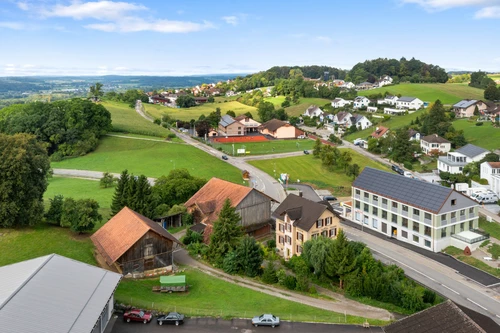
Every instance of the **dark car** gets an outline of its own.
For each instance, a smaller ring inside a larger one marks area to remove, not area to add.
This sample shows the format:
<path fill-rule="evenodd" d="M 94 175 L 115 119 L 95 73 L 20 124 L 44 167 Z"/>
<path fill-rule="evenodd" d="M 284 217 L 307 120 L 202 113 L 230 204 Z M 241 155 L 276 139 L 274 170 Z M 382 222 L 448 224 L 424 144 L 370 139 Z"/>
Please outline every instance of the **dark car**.
<path fill-rule="evenodd" d="M 228 156 L 224 155 L 222 155 L 222 159 L 224 160 L 228 160 Z"/>
<path fill-rule="evenodd" d="M 167 314 L 157 317 L 157 323 L 158 325 L 169 324 L 174 324 L 177 326 L 185 321 L 184 320 L 185 315 L 175 312 L 171 312 Z"/>
<path fill-rule="evenodd" d="M 142 322 L 145 324 L 150 322 L 152 318 L 152 313 L 150 312 L 140 310 L 136 309 L 133 309 L 125 312 L 123 317 L 124 321 L 128 322 L 133 321 Z"/>
<path fill-rule="evenodd" d="M 303 153 L 307 155 L 311 153 L 307 150 L 304 150 Z"/>
<path fill-rule="evenodd" d="M 269 326 L 273 327 L 278 326 L 280 325 L 280 321 L 279 317 L 277 317 L 271 314 L 263 314 L 263 315 L 255 317 L 252 319 L 252 323 L 255 327 L 260 326 Z"/>
<path fill-rule="evenodd" d="M 336 201 L 337 199 L 336 197 L 329 195 L 331 196 L 323 196 L 323 200 L 328 201 Z"/>
<path fill-rule="evenodd" d="M 393 171 L 394 171 L 401 175 L 404 175 L 404 170 L 398 166 L 396 165 L 392 165 L 392 167 L 391 167 Z"/>

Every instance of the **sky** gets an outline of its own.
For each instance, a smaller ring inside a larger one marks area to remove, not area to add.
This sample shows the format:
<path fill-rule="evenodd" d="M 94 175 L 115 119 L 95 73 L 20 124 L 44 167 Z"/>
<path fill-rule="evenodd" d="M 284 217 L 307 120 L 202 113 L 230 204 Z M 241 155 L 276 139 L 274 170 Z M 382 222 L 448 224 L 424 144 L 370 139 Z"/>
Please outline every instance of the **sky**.
<path fill-rule="evenodd" d="M 51 0 L 0 0 L 0 76 L 45 75 L 185 75 L 231 73 L 252 73 L 275 66 L 294 65 L 324 65 L 348 69 L 357 63 L 370 59 L 411 57 L 440 66 L 448 70 L 475 70 L 500 71 L 500 0 L 317 0 L 189 1 L 123 0 L 119 1 Z"/>

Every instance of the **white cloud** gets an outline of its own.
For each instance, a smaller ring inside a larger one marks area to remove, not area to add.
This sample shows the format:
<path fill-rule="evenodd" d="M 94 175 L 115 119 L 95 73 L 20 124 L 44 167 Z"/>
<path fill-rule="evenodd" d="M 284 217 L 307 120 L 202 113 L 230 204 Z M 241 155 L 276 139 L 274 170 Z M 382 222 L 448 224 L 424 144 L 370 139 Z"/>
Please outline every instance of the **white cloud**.
<path fill-rule="evenodd" d="M 327 43 L 331 43 L 331 41 L 332 41 L 330 37 L 324 36 L 318 36 L 314 38 L 317 41 L 323 42 L 329 44 Z"/>
<path fill-rule="evenodd" d="M 26 64 L 21 67 L 25 68 L 34 68 L 35 66 L 31 64 Z"/>
<path fill-rule="evenodd" d="M 15 30 L 21 30 L 25 29 L 25 25 L 23 23 L 17 22 L 0 22 L 0 28 L 5 28 Z"/>
<path fill-rule="evenodd" d="M 130 12 L 143 11 L 147 9 L 145 6 L 124 2 L 105 1 L 91 2 L 82 2 L 76 1 L 67 6 L 58 4 L 48 9 L 43 9 L 42 14 L 47 17 L 66 17 L 80 20 L 90 18 L 100 20 L 114 20 L 119 19 Z"/>
<path fill-rule="evenodd" d="M 24 2 L 18 2 L 17 4 L 18 8 L 25 11 L 29 10 L 29 6 L 28 3 Z"/>
<path fill-rule="evenodd" d="M 126 67 L 115 67 L 114 70 L 117 71 L 124 71 L 129 69 Z"/>
<path fill-rule="evenodd" d="M 489 6 L 491 7 L 487 7 L 483 8 L 476 12 L 475 17 L 475 18 L 479 19 L 484 18 L 500 18 L 500 6 Z"/>
<path fill-rule="evenodd" d="M 238 25 L 239 21 L 238 17 L 236 16 L 225 16 L 221 18 L 228 24 L 235 26 Z"/>
<path fill-rule="evenodd" d="M 478 6 L 482 6 L 500 3 L 500 0 L 400 0 L 400 2 L 404 4 L 407 3 L 411 3 L 419 5 L 428 10 L 433 11 L 444 10 L 459 7 Z"/>
<path fill-rule="evenodd" d="M 146 21 L 141 18 L 133 17 L 126 17 L 114 23 L 94 24 L 85 25 L 84 27 L 88 29 L 98 30 L 108 32 L 130 32 L 151 31 L 163 33 L 184 33 L 205 30 L 214 27 L 210 22 L 197 23 L 185 21 L 156 20 L 152 21 Z"/>

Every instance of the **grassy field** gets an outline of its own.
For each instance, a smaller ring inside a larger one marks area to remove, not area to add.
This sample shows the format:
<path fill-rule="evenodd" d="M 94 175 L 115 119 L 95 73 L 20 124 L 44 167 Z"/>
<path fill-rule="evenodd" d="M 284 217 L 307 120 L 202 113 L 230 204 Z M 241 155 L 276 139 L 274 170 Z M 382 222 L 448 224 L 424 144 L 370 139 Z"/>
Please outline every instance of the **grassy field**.
<path fill-rule="evenodd" d="M 289 116 L 298 116 L 304 113 L 307 108 L 312 105 L 322 106 L 328 103 L 331 103 L 331 100 L 327 99 L 319 98 L 300 98 L 299 104 L 295 105 L 292 104 L 291 106 L 285 109 Z M 285 100 L 285 96 L 279 96 L 275 97 L 268 97 L 263 100 L 273 103 L 277 109 L 281 107 L 281 103 Z"/>
<path fill-rule="evenodd" d="M 234 144 L 234 150 L 236 153 L 237 149 L 246 149 L 248 155 L 260 155 L 276 153 L 294 152 L 297 151 L 309 150 L 313 148 L 315 141 L 307 139 L 305 140 L 275 140 L 263 142 L 258 142 L 240 143 Z M 232 156 L 233 148 L 232 144 L 228 143 L 211 143 L 216 148 L 222 148 L 225 153 Z"/>
<path fill-rule="evenodd" d="M 109 219 L 111 212 L 110 206 L 114 192 L 114 188 L 101 188 L 98 181 L 76 178 L 67 178 L 55 176 L 49 179 L 49 185 L 46 192 L 44 194 L 44 201 L 47 208 L 49 204 L 49 199 L 54 197 L 56 195 L 62 195 L 65 197 L 71 197 L 77 200 L 90 198 L 95 200 L 100 204 L 99 212 L 103 217 L 103 223 Z M 96 230 L 101 226 L 96 226 Z"/>
<path fill-rule="evenodd" d="M 215 176 L 230 181 L 241 183 L 241 174 L 238 169 L 219 159 L 191 146 L 182 144 L 157 142 L 113 137 L 104 137 L 95 151 L 84 156 L 51 163 L 52 168 L 60 168 L 86 170 L 120 173 L 125 169 L 136 175 L 143 174 L 149 177 L 158 177 L 168 174 L 173 168 L 186 168 L 192 174 L 207 179 Z"/>
<path fill-rule="evenodd" d="M 426 110 L 422 109 L 410 114 L 399 116 L 393 116 L 387 121 L 379 124 L 392 130 L 411 124 L 409 123 L 422 115 Z M 351 134 L 344 137 L 344 139 L 351 142 L 357 138 L 362 138 L 367 139 L 375 130 L 376 126 L 360 131 Z"/>
<path fill-rule="evenodd" d="M 476 88 L 468 87 L 467 85 L 457 84 L 399 84 L 397 85 L 389 86 L 371 90 L 364 91 L 360 91 L 358 95 L 368 95 L 380 93 L 383 94 L 387 91 L 392 94 L 400 94 L 404 96 L 412 96 L 417 97 L 423 101 L 429 102 L 433 102 L 439 98 L 443 104 L 453 104 L 463 99 L 483 99 L 483 90 Z"/>
<path fill-rule="evenodd" d="M 345 318 L 343 314 L 327 311 L 275 297 L 230 283 L 193 269 L 187 269 L 184 273 L 190 286 L 189 293 L 160 294 L 151 292 L 152 287 L 159 284 L 158 279 L 150 279 L 134 281 L 130 280 L 123 280 L 117 289 L 115 297 L 118 302 L 140 306 L 144 308 L 154 308 L 163 311 L 177 311 L 190 316 L 220 316 L 226 318 L 249 318 L 258 314 L 271 312 L 284 320 L 326 322 L 335 323 L 344 322 Z M 347 323 L 360 324 L 364 322 L 364 318 L 347 315 Z M 387 323 L 376 320 L 369 320 L 370 324 L 379 325 Z"/>
<path fill-rule="evenodd" d="M 488 121 L 481 126 L 475 126 L 476 122 L 463 119 L 453 122 L 453 125 L 456 130 L 463 130 L 465 137 L 469 143 L 491 150 L 500 148 L 500 128 L 494 128 L 492 122 Z"/>
<path fill-rule="evenodd" d="M 349 177 L 341 170 L 331 172 L 322 167 L 320 159 L 315 159 L 312 155 L 306 155 L 302 156 L 282 158 L 278 159 L 249 161 L 249 163 L 268 173 L 269 175 L 274 176 L 273 170 L 276 170 L 276 178 L 281 173 L 288 173 L 290 178 L 290 182 L 296 182 L 299 180 L 303 183 L 307 183 L 319 188 L 325 188 L 331 190 L 334 194 L 341 195 L 345 195 L 348 191 L 350 194 L 350 189 L 353 179 Z M 379 169 L 389 171 L 387 167 L 364 156 L 352 150 L 346 149 L 351 153 L 352 159 L 352 163 L 356 163 L 360 166 L 361 170 L 368 166 Z M 344 192 L 337 187 L 345 187 Z"/>
<path fill-rule="evenodd" d="M 230 102 L 212 103 L 208 103 L 189 108 L 176 109 L 159 105 L 143 103 L 143 104 L 147 113 L 156 118 L 160 118 L 165 114 L 170 115 L 173 119 L 177 119 L 187 121 L 193 119 L 197 120 L 203 114 L 206 116 L 215 111 L 218 106 L 221 110 L 221 114 L 224 115 L 230 110 L 234 111 L 237 116 L 248 112 L 252 113 L 253 117 L 257 117 L 257 109 L 253 107 L 245 105 L 236 101 L 228 101 Z"/>
<path fill-rule="evenodd" d="M 134 109 L 129 107 L 128 104 L 124 103 L 107 101 L 100 103 L 111 113 L 113 129 L 114 131 L 119 132 L 132 133 L 144 135 L 161 137 L 165 137 L 171 132 L 166 129 L 147 120 L 140 116 Z"/>
<path fill-rule="evenodd" d="M 490 234 L 490 236 L 499 240 L 500 240 L 500 224 L 495 222 L 488 222 L 485 217 L 480 217 L 479 220 L 479 228 Z"/>
<path fill-rule="evenodd" d="M 452 246 L 449 246 L 442 251 L 452 256 L 461 261 L 477 268 L 497 277 L 500 277 L 500 268 L 494 268 L 478 259 L 471 256 L 467 256 L 463 254 L 463 250 Z"/>

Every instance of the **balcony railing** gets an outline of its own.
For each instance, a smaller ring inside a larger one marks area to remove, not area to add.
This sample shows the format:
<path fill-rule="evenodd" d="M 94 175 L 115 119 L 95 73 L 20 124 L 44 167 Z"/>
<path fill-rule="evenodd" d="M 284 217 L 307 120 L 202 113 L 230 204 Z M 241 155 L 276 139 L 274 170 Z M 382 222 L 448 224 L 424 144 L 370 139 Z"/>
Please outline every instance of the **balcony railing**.
<path fill-rule="evenodd" d="M 387 204 L 382 203 L 382 208 L 387 209 Z"/>
<path fill-rule="evenodd" d="M 432 224 L 432 220 L 430 219 L 424 218 L 424 223 L 428 225 L 431 225 Z"/>
<path fill-rule="evenodd" d="M 455 218 L 451 218 L 451 223 L 453 223 L 457 221 L 457 219 Z"/>
<path fill-rule="evenodd" d="M 404 211 L 404 209 L 401 213 L 403 216 L 408 217 L 408 211 Z"/>
<path fill-rule="evenodd" d="M 460 215 L 460 220 L 462 221 L 466 219 L 466 215 Z"/>
<path fill-rule="evenodd" d="M 441 226 L 444 226 L 448 224 L 448 221 L 446 220 L 441 220 Z"/>
<path fill-rule="evenodd" d="M 358 199 L 360 199 L 360 195 L 359 194 L 355 194 L 355 198 Z"/>
<path fill-rule="evenodd" d="M 396 212 L 397 214 L 398 210 L 396 207 L 392 207 L 391 210 L 392 212 Z"/>
<path fill-rule="evenodd" d="M 412 218 L 416 220 L 420 220 L 420 216 L 415 214 L 412 214 Z"/>
<path fill-rule="evenodd" d="M 471 239 L 469 239 L 465 237 L 460 236 L 457 234 L 452 234 L 451 237 L 455 238 L 469 244 L 472 244 L 484 241 L 485 240 L 489 239 L 490 235 L 489 234 L 477 229 L 471 229 L 469 230 L 481 236 Z"/>

